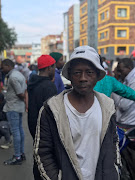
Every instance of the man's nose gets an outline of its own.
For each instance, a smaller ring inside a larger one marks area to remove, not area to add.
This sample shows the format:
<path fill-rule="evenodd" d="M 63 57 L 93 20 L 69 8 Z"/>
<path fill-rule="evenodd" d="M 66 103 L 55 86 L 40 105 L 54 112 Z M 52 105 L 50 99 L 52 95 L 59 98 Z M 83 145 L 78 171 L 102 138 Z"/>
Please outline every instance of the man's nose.
<path fill-rule="evenodd" d="M 84 72 L 82 72 L 80 77 L 80 81 L 87 81 L 86 73 Z"/>

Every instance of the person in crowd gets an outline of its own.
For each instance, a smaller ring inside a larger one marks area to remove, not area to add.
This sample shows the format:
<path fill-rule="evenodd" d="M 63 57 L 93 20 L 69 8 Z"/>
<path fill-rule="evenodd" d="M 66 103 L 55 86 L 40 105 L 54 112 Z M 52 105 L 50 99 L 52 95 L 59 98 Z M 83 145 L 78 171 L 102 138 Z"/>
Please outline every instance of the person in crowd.
<path fill-rule="evenodd" d="M 54 76 L 55 70 L 55 60 L 49 55 L 41 55 L 38 59 L 38 65 L 39 75 L 33 75 L 30 80 L 28 84 L 27 93 L 28 91 L 28 125 L 30 132 L 30 133 L 34 140 L 35 136 L 36 129 L 38 114 L 40 109 L 43 105 L 43 102 L 47 100 L 49 98 L 57 94 L 57 90 L 52 80 Z"/>
<path fill-rule="evenodd" d="M 53 97 L 46 101 L 40 110 L 38 118 L 35 140 L 34 147 L 34 156 L 42 179 L 46 179 L 57 180 L 55 179 L 72 180 L 82 179 L 89 180 L 119 180 L 119 173 L 120 161 L 118 149 L 118 139 L 116 131 L 115 109 L 113 100 L 102 94 L 93 90 L 96 83 L 104 77 L 106 73 L 104 69 L 100 64 L 100 58 L 97 52 L 92 47 L 86 46 L 80 46 L 75 49 L 71 56 L 69 61 L 65 64 L 62 70 L 62 75 L 67 79 L 71 81 L 73 88 L 69 90 L 64 91 L 58 95 Z"/>
<path fill-rule="evenodd" d="M 7 88 L 6 98 L 6 102 L 4 106 L 3 111 L 6 112 L 7 117 L 13 137 L 14 150 L 14 154 L 12 158 L 4 162 L 5 165 L 14 165 L 21 164 L 24 159 L 25 161 L 24 146 L 24 133 L 22 125 L 22 117 L 23 113 L 25 110 L 25 101 L 24 103 L 25 97 L 26 83 L 25 78 L 20 72 L 15 69 L 14 68 L 14 63 L 13 61 L 9 59 L 6 59 L 2 61 L 2 70 L 4 74 L 5 72 L 8 81 Z"/>
<path fill-rule="evenodd" d="M 63 67 L 64 63 L 63 59 L 63 55 L 61 53 L 57 52 L 54 52 L 50 53 L 50 56 L 54 58 L 56 62 L 55 77 L 55 81 L 54 82 L 56 86 L 58 94 L 60 93 L 65 89 L 64 86 L 63 82 L 60 75 L 62 67 Z"/>
<path fill-rule="evenodd" d="M 94 90 L 100 92 L 100 93 L 104 93 L 106 96 L 111 97 L 111 94 L 114 93 L 115 93 L 123 97 L 128 99 L 133 100 L 135 101 L 135 91 L 131 88 L 126 85 L 121 83 L 120 81 L 115 78 L 116 76 L 119 80 L 120 76 L 120 74 L 118 71 L 117 73 L 115 68 L 115 76 L 115 77 L 110 76 L 106 75 L 105 76 L 103 79 L 97 82 L 94 88 Z M 100 57 L 100 62 L 102 66 L 102 60 Z"/>
<path fill-rule="evenodd" d="M 37 66 L 38 65 L 31 64 L 28 68 L 30 69 L 28 81 L 35 73 L 36 75 L 38 71 Z"/>
<path fill-rule="evenodd" d="M 51 56 L 47 55 L 41 55 L 38 59 L 38 65 L 39 75 L 33 75 L 30 79 L 29 81 L 27 90 L 28 94 L 28 125 L 30 133 L 34 140 L 35 136 L 36 129 L 38 114 L 40 109 L 43 105 L 44 101 L 45 101 L 49 98 L 57 94 L 57 90 L 56 87 L 52 81 L 53 77 L 54 79 L 55 71 L 55 61 Z M 35 163 L 34 164 L 34 178 L 39 180 L 40 179 L 40 175 L 38 171 L 38 169 Z"/>
<path fill-rule="evenodd" d="M 118 96 L 115 99 L 115 95 L 113 93 L 113 98 L 115 102 L 117 109 L 116 114 L 117 112 L 117 123 L 121 128 L 121 126 L 127 128 L 132 125 L 135 126 L 135 110 L 134 112 L 135 106 L 135 102 Z M 119 60 L 117 68 L 119 73 L 121 74 L 121 80 L 123 83 L 124 84 L 128 86 L 134 90 L 135 90 L 135 69 L 132 60 L 128 58 L 124 58 L 120 60 Z"/>
<path fill-rule="evenodd" d="M 8 149 L 11 145 L 12 143 L 11 138 L 11 134 L 9 124 L 6 117 L 6 113 L 4 111 L 3 113 L 3 108 L 5 104 L 5 102 L 6 102 L 3 94 L 1 92 L 0 95 L 0 139 L 3 135 L 5 139 L 5 143 L 0 145 L 0 147 L 4 149 Z"/>
<path fill-rule="evenodd" d="M 28 68 L 26 63 L 20 63 L 22 64 L 17 63 L 15 66 L 15 70 L 16 69 L 23 74 L 26 80 L 26 83 L 28 81 L 30 72 L 30 69 Z"/>

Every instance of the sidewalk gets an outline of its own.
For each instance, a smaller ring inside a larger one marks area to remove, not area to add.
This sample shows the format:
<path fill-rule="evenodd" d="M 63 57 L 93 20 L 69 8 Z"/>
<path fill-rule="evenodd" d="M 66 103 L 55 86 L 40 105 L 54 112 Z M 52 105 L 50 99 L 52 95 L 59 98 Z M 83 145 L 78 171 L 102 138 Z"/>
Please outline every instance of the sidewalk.
<path fill-rule="evenodd" d="M 27 124 L 27 115 L 25 112 L 23 120 L 23 125 L 25 133 L 25 146 L 26 160 L 22 165 L 10 166 L 5 166 L 4 167 L 3 162 L 11 157 L 12 157 L 13 153 L 13 147 L 10 148 L 6 150 L 4 149 L 0 149 L 0 180 L 34 180 L 32 171 L 33 165 L 33 148 L 32 150 L 33 142 L 32 137 L 30 135 Z"/>

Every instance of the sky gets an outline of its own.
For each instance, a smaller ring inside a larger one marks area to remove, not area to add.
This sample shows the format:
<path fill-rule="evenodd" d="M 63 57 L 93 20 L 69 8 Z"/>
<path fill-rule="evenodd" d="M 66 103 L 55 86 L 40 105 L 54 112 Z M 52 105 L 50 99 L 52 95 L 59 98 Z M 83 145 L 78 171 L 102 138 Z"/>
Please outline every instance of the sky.
<path fill-rule="evenodd" d="M 59 34 L 63 32 L 64 24 L 63 13 L 67 12 L 70 7 L 74 4 L 78 4 L 80 0 L 21 0 L 1 0 L 2 8 L 2 17 L 4 21 L 8 24 L 9 28 L 15 28 L 15 32 L 17 33 L 17 40 L 18 38 L 17 44 L 24 44 L 39 43 L 41 42 L 41 38 L 47 36 L 45 35 L 54 34 Z"/>

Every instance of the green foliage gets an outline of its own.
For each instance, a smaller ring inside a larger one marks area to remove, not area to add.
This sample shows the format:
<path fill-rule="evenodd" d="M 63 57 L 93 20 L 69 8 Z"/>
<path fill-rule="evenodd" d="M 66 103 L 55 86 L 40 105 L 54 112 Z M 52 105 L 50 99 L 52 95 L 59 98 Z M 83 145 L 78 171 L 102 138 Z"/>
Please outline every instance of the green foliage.
<path fill-rule="evenodd" d="M 14 45 L 17 40 L 17 34 L 15 32 L 14 28 L 9 28 L 7 24 L 1 19 L 0 20 L 0 51 L 1 53 L 4 49 L 8 49 L 10 48 Z"/>

